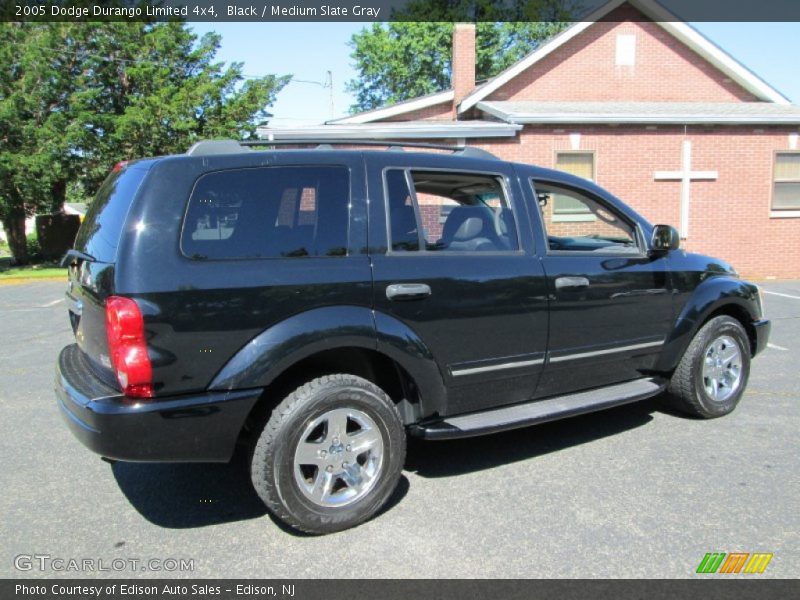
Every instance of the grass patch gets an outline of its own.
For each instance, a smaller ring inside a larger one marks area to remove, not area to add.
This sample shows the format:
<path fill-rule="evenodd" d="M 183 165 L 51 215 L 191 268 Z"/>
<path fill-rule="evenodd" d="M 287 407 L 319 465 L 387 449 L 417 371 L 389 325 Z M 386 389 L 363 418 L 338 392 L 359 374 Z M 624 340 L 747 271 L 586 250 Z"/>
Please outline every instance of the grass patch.
<path fill-rule="evenodd" d="M 0 270 L 0 282 L 15 280 L 56 279 L 61 279 L 66 280 L 67 274 L 66 268 L 62 268 L 57 266 L 52 263 L 40 265 L 32 265 L 17 267 L 10 267 L 6 269 Z"/>

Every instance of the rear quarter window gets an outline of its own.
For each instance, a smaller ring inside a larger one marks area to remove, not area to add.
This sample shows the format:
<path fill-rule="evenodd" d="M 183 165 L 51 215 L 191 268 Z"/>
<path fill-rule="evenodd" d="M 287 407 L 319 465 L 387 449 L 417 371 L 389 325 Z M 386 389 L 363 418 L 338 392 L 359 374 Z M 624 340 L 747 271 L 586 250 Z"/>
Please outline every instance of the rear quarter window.
<path fill-rule="evenodd" d="M 146 167 L 131 166 L 110 174 L 100 187 L 82 223 L 75 240 L 75 248 L 90 255 L 99 262 L 114 263 L 121 234 L 130 206 L 136 193 L 148 171 Z"/>
<path fill-rule="evenodd" d="M 188 203 L 181 235 L 181 251 L 189 258 L 203 260 L 272 258 L 329 257 L 345 256 L 347 252 L 349 213 L 349 172 L 345 167 L 329 166 L 292 166 L 238 169 L 215 172 L 204 175 L 196 183 Z"/>

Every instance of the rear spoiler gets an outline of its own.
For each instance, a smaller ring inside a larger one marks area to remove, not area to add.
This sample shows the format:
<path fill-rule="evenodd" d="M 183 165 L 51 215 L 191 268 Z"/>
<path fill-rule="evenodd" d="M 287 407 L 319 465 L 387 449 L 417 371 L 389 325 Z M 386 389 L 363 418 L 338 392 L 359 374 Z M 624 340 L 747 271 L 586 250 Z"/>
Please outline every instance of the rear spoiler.
<path fill-rule="evenodd" d="M 78 250 L 74 249 L 69 249 L 63 257 L 60 262 L 60 267 L 66 267 L 70 265 L 79 260 L 86 262 L 96 262 L 96 259 L 92 256 L 88 254 Z"/>

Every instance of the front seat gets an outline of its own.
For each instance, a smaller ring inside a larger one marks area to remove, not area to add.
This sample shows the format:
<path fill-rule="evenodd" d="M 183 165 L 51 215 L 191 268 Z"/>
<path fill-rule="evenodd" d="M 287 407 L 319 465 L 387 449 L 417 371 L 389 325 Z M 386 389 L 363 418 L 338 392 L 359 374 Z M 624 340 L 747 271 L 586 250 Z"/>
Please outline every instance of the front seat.
<path fill-rule="evenodd" d="M 494 230 L 493 218 L 490 209 L 480 206 L 457 206 L 451 211 L 444 225 L 442 236 L 443 249 L 454 251 L 491 251 L 499 249 L 499 241 Z"/>

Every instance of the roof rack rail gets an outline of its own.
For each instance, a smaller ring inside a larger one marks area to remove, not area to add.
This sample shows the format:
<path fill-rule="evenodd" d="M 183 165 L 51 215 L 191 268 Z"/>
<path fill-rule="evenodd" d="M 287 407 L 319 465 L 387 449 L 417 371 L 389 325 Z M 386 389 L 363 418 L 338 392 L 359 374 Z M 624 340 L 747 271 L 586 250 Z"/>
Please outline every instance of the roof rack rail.
<path fill-rule="evenodd" d="M 466 157 L 489 159 L 498 159 L 491 153 L 476 147 L 414 142 L 407 142 L 400 140 L 371 140 L 349 139 L 331 140 L 323 138 L 319 139 L 293 140 L 247 140 L 243 141 L 227 140 L 209 140 L 197 142 L 187 151 L 187 155 L 201 156 L 200 155 L 240 153 L 251 147 L 262 146 L 279 146 L 283 145 L 298 146 L 312 145 L 317 144 L 316 149 L 329 150 L 338 145 L 373 146 L 383 147 L 391 151 L 400 151 L 404 148 L 417 148 L 443 150 L 459 154 Z"/>

